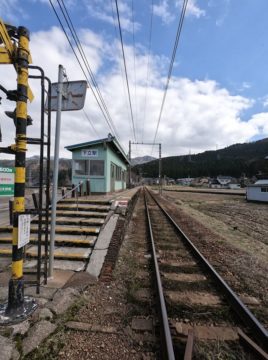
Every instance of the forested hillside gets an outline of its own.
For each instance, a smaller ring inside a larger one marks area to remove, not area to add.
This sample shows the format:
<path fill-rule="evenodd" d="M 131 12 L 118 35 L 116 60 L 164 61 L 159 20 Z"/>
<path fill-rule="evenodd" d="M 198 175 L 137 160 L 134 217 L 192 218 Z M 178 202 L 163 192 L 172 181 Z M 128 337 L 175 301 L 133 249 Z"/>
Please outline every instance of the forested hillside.
<path fill-rule="evenodd" d="M 39 180 L 39 156 L 35 156 L 28 158 L 26 161 L 26 180 L 28 185 L 37 185 Z M 60 159 L 59 160 L 59 174 L 58 176 L 59 186 L 63 186 L 70 185 L 71 183 L 71 160 L 62 158 Z M 0 160 L 0 166 L 14 166 L 14 160 Z M 52 158 L 50 165 L 50 177 L 52 181 L 53 167 L 54 162 Z"/>
<path fill-rule="evenodd" d="M 268 160 L 263 159 L 268 155 L 268 138 L 251 143 L 237 144 L 215 151 L 208 151 L 194 155 L 177 156 L 167 157 L 162 159 L 162 174 L 172 178 L 194 177 L 207 176 L 228 175 L 238 177 L 243 173 L 247 176 L 253 176 L 260 172 L 268 172 Z M 144 177 L 158 177 L 158 160 L 155 160 L 148 163 L 139 165 L 134 168 L 137 172 L 141 172 Z"/>

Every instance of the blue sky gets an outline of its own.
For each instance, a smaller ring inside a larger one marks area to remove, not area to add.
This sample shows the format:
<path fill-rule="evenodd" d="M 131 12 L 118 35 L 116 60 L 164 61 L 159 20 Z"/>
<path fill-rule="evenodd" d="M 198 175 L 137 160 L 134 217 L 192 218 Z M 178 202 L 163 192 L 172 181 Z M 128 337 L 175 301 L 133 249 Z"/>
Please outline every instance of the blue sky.
<path fill-rule="evenodd" d="M 266 37 L 268 30 L 267 14 L 268 4 L 267 0 L 189 0 L 188 6 L 166 102 L 160 124 L 157 140 L 162 143 L 164 156 L 198 152 L 223 147 L 236 142 L 247 142 L 268 136 L 268 75 L 267 66 L 268 44 Z M 149 59 L 149 83 L 146 91 L 149 29 L 151 10 L 151 0 L 134 0 L 135 42 L 135 55 L 136 69 L 134 66 L 131 0 L 118 0 L 124 41 L 137 140 L 151 142 L 154 136 L 169 64 L 182 4 L 181 0 L 154 0 L 151 52 Z M 134 140 L 131 124 L 125 81 L 122 77 L 122 56 L 113 21 L 114 0 L 64 0 L 68 9 L 113 120 L 122 143 L 126 150 L 129 139 Z M 0 13 L 4 21 L 28 27 L 31 32 L 31 48 L 34 64 L 42 66 L 54 82 L 57 78 L 57 65 L 62 62 L 71 81 L 84 78 L 62 32 L 48 0 L 0 0 Z M 63 149 L 66 145 L 94 139 L 98 136 L 105 137 L 109 130 L 88 89 L 85 111 L 94 123 L 97 135 L 80 112 L 65 113 L 62 127 L 61 156 L 71 156 Z M 3 131 L 6 135 L 3 142 L 9 143 L 14 129 L 3 120 L 3 111 L 9 108 L 9 104 L 3 100 L 0 110 L 0 120 Z M 12 71 L 1 65 L 0 72 L 2 83 L 8 87 L 11 81 Z M 152 150 L 141 146 L 134 149 L 134 156 L 146 155 Z M 38 94 L 35 103 L 30 108 L 34 115 L 38 116 Z M 29 131 L 35 133 L 34 125 Z M 34 150 L 30 150 L 28 154 L 33 154 Z"/>

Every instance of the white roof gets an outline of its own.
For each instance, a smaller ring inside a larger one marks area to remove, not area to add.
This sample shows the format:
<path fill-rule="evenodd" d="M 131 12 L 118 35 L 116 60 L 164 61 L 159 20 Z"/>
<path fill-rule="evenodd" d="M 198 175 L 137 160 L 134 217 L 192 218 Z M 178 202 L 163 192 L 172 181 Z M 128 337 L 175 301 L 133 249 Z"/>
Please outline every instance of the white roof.
<path fill-rule="evenodd" d="M 258 180 L 253 184 L 256 185 L 268 185 L 268 179 L 264 179 L 260 180 Z"/>

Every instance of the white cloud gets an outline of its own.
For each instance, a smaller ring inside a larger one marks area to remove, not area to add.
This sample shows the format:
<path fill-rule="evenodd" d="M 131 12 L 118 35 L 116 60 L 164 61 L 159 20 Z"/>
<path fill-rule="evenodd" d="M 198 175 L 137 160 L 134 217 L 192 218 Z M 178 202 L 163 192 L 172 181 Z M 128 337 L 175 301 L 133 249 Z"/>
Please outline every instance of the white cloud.
<path fill-rule="evenodd" d="M 181 0 L 176 0 L 174 4 L 174 0 L 163 0 L 153 6 L 154 14 L 155 15 L 161 18 L 162 22 L 167 25 L 174 21 L 180 14 L 178 10 L 182 8 L 183 1 Z M 189 0 L 187 6 L 186 13 L 186 17 L 188 16 L 192 16 L 196 18 L 200 18 L 201 16 L 205 16 L 206 12 L 197 5 L 197 1 L 195 0 Z"/>
<path fill-rule="evenodd" d="M 20 17 L 26 18 L 27 17 L 26 13 L 24 13 L 19 4 L 19 0 L 7 0 L 9 1 L 4 0 L 0 0 L 0 11 L 1 17 L 4 22 L 8 22 L 12 24 L 13 25 L 17 23 L 18 23 L 19 16 Z"/>
<path fill-rule="evenodd" d="M 198 18 L 205 16 L 206 12 L 197 5 L 197 1 L 195 0 L 189 0 L 187 5 L 186 16 L 192 16 Z M 176 1 L 176 3 L 177 8 L 179 5 L 181 8 L 183 1 L 181 0 Z"/>
<path fill-rule="evenodd" d="M 221 9 L 219 17 L 216 20 L 216 26 L 221 27 L 224 23 L 229 14 L 229 12 L 230 0 L 223 0 L 222 3 L 223 8 Z M 217 6 L 218 4 L 218 0 L 217 1 L 217 2 L 209 4 L 209 6 Z"/>
<path fill-rule="evenodd" d="M 250 89 L 251 88 L 251 84 L 248 82 L 244 82 L 242 83 L 242 87 L 245 91 L 245 89 Z"/>
<path fill-rule="evenodd" d="M 268 94 L 267 96 L 263 98 L 263 107 L 268 107 Z"/>
<path fill-rule="evenodd" d="M 94 0 L 90 2 L 86 1 L 84 3 L 88 11 L 88 15 L 95 18 L 103 21 L 117 27 L 117 20 L 116 9 L 113 1 L 107 1 L 103 2 L 98 0 Z M 118 5 L 120 17 L 120 23 L 123 30 L 133 32 L 132 13 L 131 9 L 127 3 L 123 1 L 119 1 Z M 140 23 L 134 21 L 134 31 L 138 31 L 141 27 Z"/>
<path fill-rule="evenodd" d="M 170 11 L 169 5 L 167 0 L 163 0 L 161 1 L 158 6 L 157 4 L 153 5 L 153 14 L 161 18 L 163 23 L 166 24 L 168 24 L 172 22 L 175 18 L 174 13 L 173 15 Z"/>
<path fill-rule="evenodd" d="M 242 120 L 241 115 L 253 105 L 252 100 L 240 95 L 234 96 L 225 88 L 213 80 L 194 80 L 172 76 L 157 139 L 162 143 L 164 156 L 175 154 L 188 154 L 190 147 L 193 153 L 213 148 L 217 143 L 219 147 L 249 140 L 256 135 L 268 136 L 267 113 L 256 114 L 246 121 Z M 129 138 L 133 140 L 126 90 L 123 86 L 121 67 L 122 58 L 118 42 L 108 42 L 104 37 L 83 28 L 79 33 L 85 51 L 123 145 L 127 150 Z M 126 44 L 125 48 L 137 140 L 152 142 L 157 123 L 166 77 L 163 65 L 167 59 L 159 56 L 151 55 L 150 83 L 148 87 L 147 110 L 144 118 L 147 66 L 147 53 L 141 48 L 136 46 L 136 99 L 134 88 L 133 49 Z M 64 36 L 58 28 L 54 27 L 47 31 L 42 31 L 32 34 L 30 45 L 34 64 L 41 66 L 52 81 L 57 81 L 58 64 L 64 64 L 69 80 L 76 80 L 84 78 Z M 62 113 L 61 155 L 70 157 L 70 153 L 64 150 L 64 146 L 94 139 L 96 135 L 85 118 L 82 111 Z M 88 90 L 86 101 L 85 110 L 94 123 L 96 129 L 101 137 L 105 137 L 110 130 L 104 120 L 102 115 L 90 90 Z M 3 114 L 4 110 L 14 110 L 14 104 L 3 99 L 0 109 L 0 120 L 2 128 L 3 140 L 2 146 L 7 146 L 14 142 L 15 131 L 12 121 Z M 36 96 L 35 100 L 29 107 L 29 112 L 35 122 L 28 130 L 31 137 L 38 136 L 38 129 L 40 116 L 39 107 L 39 83 L 31 80 L 31 86 Z M 0 66 L 1 84 L 10 89 L 14 89 L 16 85 L 16 75 L 12 66 Z M 29 146 L 28 156 L 36 153 L 36 148 Z M 108 59 L 110 67 L 103 70 L 103 64 L 107 64 Z M 55 123 L 55 114 L 53 114 L 53 132 Z M 54 41 L 47 42 L 48 37 Z M 1 158 L 7 157 L 1 153 Z M 144 150 L 149 154 L 150 149 Z"/>
<path fill-rule="evenodd" d="M 251 86 L 251 83 L 244 81 L 243 83 L 238 86 L 237 87 L 237 91 L 239 92 L 243 92 L 251 88 L 252 84 Z"/>
<path fill-rule="evenodd" d="M 262 112 L 264 113 L 260 113 L 253 115 L 249 123 L 253 126 L 257 134 L 261 136 L 267 136 L 268 132 L 268 113 Z"/>

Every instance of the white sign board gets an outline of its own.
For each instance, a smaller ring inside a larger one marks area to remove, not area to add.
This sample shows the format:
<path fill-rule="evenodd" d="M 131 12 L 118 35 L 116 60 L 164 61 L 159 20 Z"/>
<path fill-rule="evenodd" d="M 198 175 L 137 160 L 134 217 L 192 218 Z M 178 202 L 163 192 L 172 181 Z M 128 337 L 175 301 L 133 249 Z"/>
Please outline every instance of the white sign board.
<path fill-rule="evenodd" d="M 20 248 L 24 246 L 30 242 L 30 229 L 31 215 L 19 215 L 18 220 L 18 248 Z"/>
<path fill-rule="evenodd" d="M 87 158 L 92 158 L 100 156 L 98 154 L 98 149 L 82 149 L 81 152 L 81 156 Z"/>
<path fill-rule="evenodd" d="M 64 82 L 63 85 L 62 106 L 61 110 L 66 111 L 81 110 L 84 106 L 86 94 L 87 86 L 87 81 L 82 80 L 80 81 L 74 81 Z M 57 111 L 57 103 L 58 87 L 58 83 L 53 83 L 51 89 L 51 111 Z M 48 103 L 48 99 L 46 99 L 45 109 L 47 110 Z"/>

